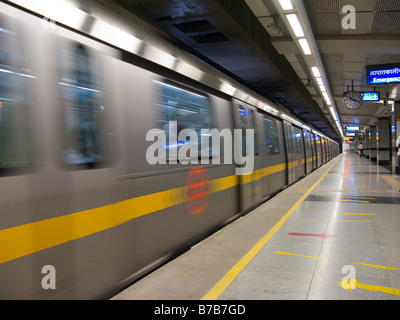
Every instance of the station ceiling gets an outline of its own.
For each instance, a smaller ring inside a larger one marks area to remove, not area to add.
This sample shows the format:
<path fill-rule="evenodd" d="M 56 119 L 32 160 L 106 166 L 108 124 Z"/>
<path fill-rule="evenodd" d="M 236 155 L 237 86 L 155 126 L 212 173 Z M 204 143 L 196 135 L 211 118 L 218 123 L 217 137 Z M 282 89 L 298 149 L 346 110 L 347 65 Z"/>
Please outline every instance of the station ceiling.
<path fill-rule="evenodd" d="M 300 118 L 334 139 L 340 139 L 340 135 L 334 124 L 334 120 L 311 72 L 309 62 L 291 36 L 288 23 L 279 12 L 276 0 L 118 0 L 113 2 L 151 23 L 168 35 L 171 40 L 213 65 L 221 69 L 264 96 L 278 102 Z M 400 97 L 400 84 L 374 86 L 367 86 L 366 65 L 400 63 L 400 0 L 301 0 L 313 34 L 341 125 L 356 124 L 362 128 L 374 125 L 379 117 L 390 117 L 392 113 L 392 104 L 381 101 L 397 101 Z M 358 110 L 350 110 L 343 104 L 343 93 L 352 89 L 359 91 L 380 91 L 381 102 L 373 103 L 365 102 Z M 345 5 L 352 5 L 355 9 L 355 29 L 344 29 L 341 24 L 346 15 L 341 11 Z"/>

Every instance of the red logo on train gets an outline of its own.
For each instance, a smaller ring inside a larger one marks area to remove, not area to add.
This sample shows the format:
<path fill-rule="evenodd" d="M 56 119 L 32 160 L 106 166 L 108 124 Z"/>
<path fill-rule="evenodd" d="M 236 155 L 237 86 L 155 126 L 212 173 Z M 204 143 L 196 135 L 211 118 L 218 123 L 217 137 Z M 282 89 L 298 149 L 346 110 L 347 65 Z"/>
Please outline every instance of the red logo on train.
<path fill-rule="evenodd" d="M 210 180 L 209 175 L 206 169 L 202 166 L 192 168 L 187 175 L 186 180 L 184 194 L 186 201 L 186 206 L 190 214 L 194 216 L 204 212 L 207 207 L 209 202 L 210 188 Z"/>

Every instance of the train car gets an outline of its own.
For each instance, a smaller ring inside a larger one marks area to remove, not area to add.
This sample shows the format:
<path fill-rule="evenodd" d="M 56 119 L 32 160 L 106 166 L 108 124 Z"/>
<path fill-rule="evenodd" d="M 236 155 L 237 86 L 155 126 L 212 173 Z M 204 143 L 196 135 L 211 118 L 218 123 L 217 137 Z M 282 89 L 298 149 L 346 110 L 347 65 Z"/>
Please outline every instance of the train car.
<path fill-rule="evenodd" d="M 279 107 L 241 86 L 223 74 L 172 46 L 116 19 L 105 22 L 101 18 L 109 16 L 99 7 L 92 15 L 60 3 L 60 10 L 76 10 L 69 17 L 86 19 L 79 29 L 74 21 L 64 21 L 65 15 L 59 15 L 60 23 L 56 24 L 39 10 L 19 7 L 19 0 L 13 5 L 0 3 L 0 294 L 0 299 L 107 299 L 142 276 L 261 203 L 270 196 L 303 177 L 327 161 L 327 151 L 321 148 L 328 138 L 283 113 Z M 254 169 L 240 176 L 236 171 L 246 164 L 231 161 L 236 158 L 254 159 Z M 134 42 L 130 32 L 140 33 L 141 43 L 138 47 L 119 40 L 119 35 Z M 254 135 L 252 148 L 248 148 L 246 139 L 237 138 L 251 129 Z M 225 141 L 210 150 L 202 141 Z M 190 128 L 190 139 L 180 138 L 180 132 Z M 181 59 L 173 63 L 168 62 L 173 54 Z M 337 147 L 331 156 L 339 154 Z"/>

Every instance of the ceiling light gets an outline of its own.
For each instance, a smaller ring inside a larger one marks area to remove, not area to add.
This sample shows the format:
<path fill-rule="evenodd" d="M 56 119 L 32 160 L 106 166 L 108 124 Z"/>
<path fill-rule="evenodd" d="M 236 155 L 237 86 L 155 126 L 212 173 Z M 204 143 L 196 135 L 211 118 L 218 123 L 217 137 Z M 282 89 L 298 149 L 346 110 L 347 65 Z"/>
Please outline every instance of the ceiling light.
<path fill-rule="evenodd" d="M 321 77 L 321 75 L 318 67 L 312 67 L 311 69 L 315 77 Z"/>
<path fill-rule="evenodd" d="M 332 103 L 329 97 L 325 97 L 325 102 L 326 100 L 327 105 L 330 105 L 328 106 L 332 105 Z"/>
<path fill-rule="evenodd" d="M 326 89 L 324 85 L 320 85 L 319 87 L 321 91 L 322 92 L 326 92 Z"/>
<path fill-rule="evenodd" d="M 283 10 L 293 10 L 293 6 L 291 2 L 291 0 L 279 0 L 281 6 Z"/>
<path fill-rule="evenodd" d="M 307 39 L 299 39 L 299 42 L 302 48 L 304 54 L 307 55 L 311 55 L 312 53 L 309 45 Z"/>
<path fill-rule="evenodd" d="M 335 109 L 332 107 L 330 107 L 330 111 L 336 123 L 338 120 L 338 119 L 336 115 Z"/>
<path fill-rule="evenodd" d="M 43 0 L 39 1 L 19 0 L 11 0 L 16 4 L 24 7 L 52 20 L 59 22 L 73 28 L 80 28 L 85 17 L 86 13 L 73 5 L 69 1 L 63 0 Z"/>
<path fill-rule="evenodd" d="M 318 77 L 320 78 L 316 78 L 316 80 L 319 86 L 320 84 L 320 86 L 324 85 L 322 78 Z"/>
<path fill-rule="evenodd" d="M 304 37 L 304 32 L 303 30 L 296 14 L 288 14 L 286 16 L 291 26 L 293 31 L 297 37 Z"/>

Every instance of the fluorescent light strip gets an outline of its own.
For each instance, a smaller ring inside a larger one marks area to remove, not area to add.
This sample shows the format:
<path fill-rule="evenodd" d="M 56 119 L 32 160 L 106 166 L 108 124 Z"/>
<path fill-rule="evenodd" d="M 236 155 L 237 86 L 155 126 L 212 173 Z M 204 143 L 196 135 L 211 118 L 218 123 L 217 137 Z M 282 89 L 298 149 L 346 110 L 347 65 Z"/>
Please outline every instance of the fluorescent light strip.
<path fill-rule="evenodd" d="M 312 53 L 309 45 L 307 39 L 303 38 L 304 39 L 299 39 L 299 43 L 302 49 L 304 54 L 307 55 L 311 55 Z"/>
<path fill-rule="evenodd" d="M 319 86 L 325 85 L 324 84 L 322 78 L 318 77 L 317 79 L 316 77 L 316 80 Z"/>
<path fill-rule="evenodd" d="M 311 69 L 315 77 L 321 77 L 321 75 L 318 67 L 311 67 Z"/>
<path fill-rule="evenodd" d="M 283 10 L 293 10 L 293 6 L 291 1 L 289 0 L 279 0 L 281 6 Z"/>
<path fill-rule="evenodd" d="M 296 14 L 288 14 L 286 16 L 291 26 L 293 31 L 297 37 L 304 37 L 304 32 L 303 30 Z"/>
<path fill-rule="evenodd" d="M 319 87 L 321 92 L 327 92 L 327 91 L 324 85 L 320 85 Z"/>
<path fill-rule="evenodd" d="M 333 107 L 330 107 L 330 111 L 336 123 L 338 120 L 338 119 L 336 115 L 336 113 Z"/>
<path fill-rule="evenodd" d="M 10 0 L 13 2 L 21 6 L 40 14 L 41 15 L 76 29 L 80 28 L 85 17 L 86 13 L 73 5 L 67 1 L 63 0 L 34 0 L 36 1 L 28 0 Z"/>

